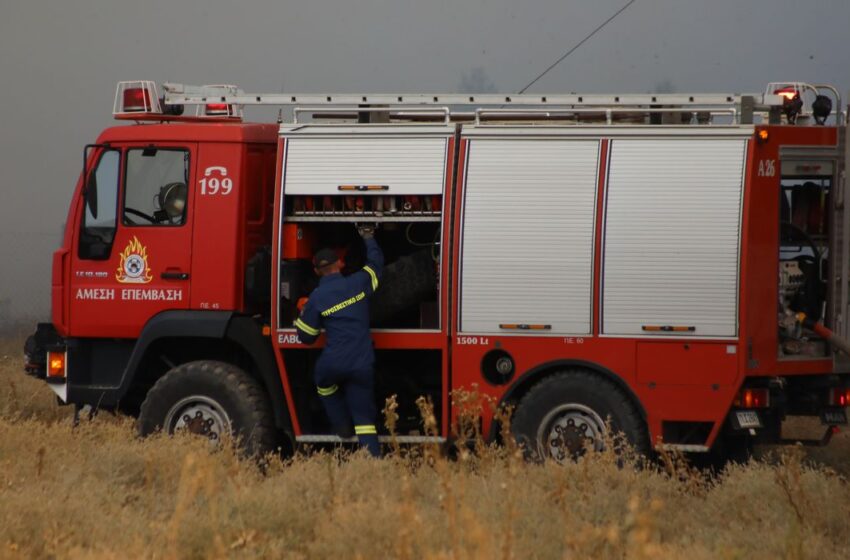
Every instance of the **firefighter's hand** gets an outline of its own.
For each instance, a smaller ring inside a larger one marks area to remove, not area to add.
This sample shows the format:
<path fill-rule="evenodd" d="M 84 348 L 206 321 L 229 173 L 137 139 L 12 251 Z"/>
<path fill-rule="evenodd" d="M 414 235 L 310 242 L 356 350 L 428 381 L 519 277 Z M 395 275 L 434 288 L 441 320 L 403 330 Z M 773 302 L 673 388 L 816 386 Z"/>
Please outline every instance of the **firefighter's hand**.
<path fill-rule="evenodd" d="M 308 297 L 302 297 L 297 300 L 296 307 L 300 314 L 302 312 L 308 301 Z"/>
<path fill-rule="evenodd" d="M 364 239 L 370 239 L 374 237 L 374 233 L 376 228 L 376 224 L 357 224 L 357 230 L 360 236 Z"/>

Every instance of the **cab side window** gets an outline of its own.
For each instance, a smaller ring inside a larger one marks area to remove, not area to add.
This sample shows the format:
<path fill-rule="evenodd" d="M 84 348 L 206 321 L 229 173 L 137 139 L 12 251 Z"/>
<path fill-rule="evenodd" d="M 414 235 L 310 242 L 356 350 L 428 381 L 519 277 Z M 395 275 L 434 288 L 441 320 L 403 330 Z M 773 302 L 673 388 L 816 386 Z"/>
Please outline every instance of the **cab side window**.
<path fill-rule="evenodd" d="M 125 176 L 126 182 L 122 215 L 122 224 L 128 226 L 179 226 L 185 223 L 188 197 L 189 151 L 180 149 L 147 147 L 127 150 Z"/>
<path fill-rule="evenodd" d="M 80 259 L 97 260 L 105 260 L 109 258 L 116 230 L 116 221 L 120 163 L 120 151 L 109 149 L 102 151 L 95 169 L 90 172 L 84 192 L 84 201 L 85 207 L 79 245 L 79 255 Z"/>

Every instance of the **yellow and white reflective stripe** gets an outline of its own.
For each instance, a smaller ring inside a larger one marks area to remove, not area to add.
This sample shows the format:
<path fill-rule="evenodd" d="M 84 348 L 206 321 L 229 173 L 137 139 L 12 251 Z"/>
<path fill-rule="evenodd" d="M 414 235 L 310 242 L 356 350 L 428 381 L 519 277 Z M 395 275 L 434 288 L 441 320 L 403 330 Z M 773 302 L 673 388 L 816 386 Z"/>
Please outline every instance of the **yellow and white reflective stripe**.
<path fill-rule="evenodd" d="M 329 396 L 333 394 L 338 390 L 338 386 L 335 384 L 325 388 L 317 386 L 317 391 L 320 396 Z"/>
<path fill-rule="evenodd" d="M 320 331 L 310 326 L 299 318 L 295 320 L 294 325 L 298 328 L 311 335 L 318 335 Z"/>
<path fill-rule="evenodd" d="M 375 425 L 357 425 L 353 428 L 355 429 L 355 434 L 360 435 L 370 435 L 377 434 L 376 427 Z"/>
<path fill-rule="evenodd" d="M 368 266 L 364 266 L 363 269 L 365 271 L 370 275 L 371 279 L 372 290 L 375 291 L 378 286 L 378 280 L 377 276 L 375 272 L 372 268 Z"/>

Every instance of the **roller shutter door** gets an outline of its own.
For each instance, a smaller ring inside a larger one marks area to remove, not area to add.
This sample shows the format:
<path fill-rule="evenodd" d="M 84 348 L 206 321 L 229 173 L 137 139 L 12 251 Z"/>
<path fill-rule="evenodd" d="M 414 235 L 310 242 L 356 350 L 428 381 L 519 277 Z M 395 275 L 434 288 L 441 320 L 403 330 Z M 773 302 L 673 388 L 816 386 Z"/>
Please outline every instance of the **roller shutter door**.
<path fill-rule="evenodd" d="M 551 325 L 551 334 L 586 334 L 590 332 L 595 203 L 597 188 L 599 142 L 594 140 L 471 139 L 464 201 L 461 283 L 461 331 L 478 333 L 524 332 L 500 329 L 500 324 Z"/>
<path fill-rule="evenodd" d="M 734 337 L 737 333 L 738 274 L 743 169 L 747 142 L 742 139 L 619 139 L 612 141 L 608 182 L 603 265 L 603 334 L 632 335 L 651 334 L 643 326 L 695 327 L 693 332 L 677 333 L 700 337 Z"/>
<path fill-rule="evenodd" d="M 406 137 L 361 137 L 324 138 L 288 137 L 286 145 L 286 168 L 284 177 L 286 194 L 337 194 L 339 185 L 389 185 L 388 193 L 378 192 L 374 194 L 440 194 L 443 190 L 445 175 L 447 138 L 443 137 L 414 138 Z"/>

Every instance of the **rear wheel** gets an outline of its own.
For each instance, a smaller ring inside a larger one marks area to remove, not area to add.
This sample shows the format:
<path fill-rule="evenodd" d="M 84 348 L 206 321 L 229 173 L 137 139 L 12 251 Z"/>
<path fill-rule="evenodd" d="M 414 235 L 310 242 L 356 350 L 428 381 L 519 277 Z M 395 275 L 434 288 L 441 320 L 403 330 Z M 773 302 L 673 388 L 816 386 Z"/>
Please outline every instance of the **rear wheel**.
<path fill-rule="evenodd" d="M 172 369 L 156 382 L 147 395 L 141 407 L 137 425 L 140 435 L 145 436 L 162 429 L 170 434 L 180 431 L 185 431 L 203 436 L 215 444 L 220 444 L 223 437 L 232 436 L 241 448 L 250 455 L 267 453 L 274 448 L 275 433 L 270 404 L 263 388 L 258 381 L 234 365 L 222 362 L 206 360 L 186 363 Z"/>
<path fill-rule="evenodd" d="M 519 403 L 512 424 L 512 430 L 519 443 L 524 446 L 527 456 L 539 460 L 550 458 L 560 462 L 580 457 L 589 449 L 600 450 L 604 449 L 610 427 L 614 434 L 621 433 L 638 454 L 648 455 L 650 450 L 649 440 L 645 424 L 637 407 L 630 397 L 616 385 L 597 375 L 583 370 L 568 370 L 548 377 L 532 387 Z"/>

